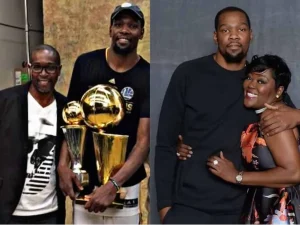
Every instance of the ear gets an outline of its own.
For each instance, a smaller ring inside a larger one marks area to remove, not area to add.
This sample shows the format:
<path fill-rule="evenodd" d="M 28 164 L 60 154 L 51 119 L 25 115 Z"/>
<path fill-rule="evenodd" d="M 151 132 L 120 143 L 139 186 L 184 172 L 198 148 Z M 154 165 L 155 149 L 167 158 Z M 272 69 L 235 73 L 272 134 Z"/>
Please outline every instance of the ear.
<path fill-rule="evenodd" d="M 60 65 L 58 69 L 58 76 L 62 75 L 61 74 L 62 65 Z"/>
<path fill-rule="evenodd" d="M 284 92 L 284 88 L 285 87 L 281 86 L 277 89 L 276 95 L 280 96 L 278 97 L 280 98 L 281 97 L 283 92 Z"/>
<path fill-rule="evenodd" d="M 112 36 L 112 30 L 110 25 L 109 30 L 109 35 L 111 39 Z"/>
<path fill-rule="evenodd" d="M 252 41 L 253 37 L 253 33 L 251 28 L 250 30 L 250 41 Z"/>
<path fill-rule="evenodd" d="M 142 40 L 144 36 L 144 28 L 141 29 L 141 34 L 139 39 Z"/>
<path fill-rule="evenodd" d="M 214 41 L 217 46 L 218 44 L 218 42 L 217 33 L 218 32 L 214 31 L 213 36 Z"/>

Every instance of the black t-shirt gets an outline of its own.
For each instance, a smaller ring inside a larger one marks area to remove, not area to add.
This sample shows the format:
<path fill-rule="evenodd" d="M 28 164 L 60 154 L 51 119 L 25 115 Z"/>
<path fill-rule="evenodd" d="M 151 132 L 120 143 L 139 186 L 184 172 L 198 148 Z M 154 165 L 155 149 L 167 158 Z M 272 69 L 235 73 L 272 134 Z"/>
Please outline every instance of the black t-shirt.
<path fill-rule="evenodd" d="M 240 144 L 240 135 L 246 125 L 257 120 L 254 111 L 246 109 L 243 104 L 243 87 L 244 69 L 239 71 L 227 71 L 215 62 L 212 55 L 186 62 L 177 67 L 172 77 L 163 102 L 158 126 L 157 143 L 155 154 L 155 170 L 157 201 L 159 210 L 174 203 L 185 205 L 209 213 L 238 213 L 243 204 L 245 193 L 244 187 L 228 183 L 211 174 L 206 165 L 207 158 L 214 154 L 218 154 L 222 150 L 227 158 L 233 162 L 238 169 L 242 168 Z M 193 155 L 189 160 L 177 162 L 176 147 L 178 134 L 182 134 L 184 143 L 193 147 Z"/>
<path fill-rule="evenodd" d="M 84 93 L 90 88 L 99 84 L 108 84 L 114 86 L 122 95 L 126 103 L 125 116 L 118 125 L 112 128 L 104 129 L 106 133 L 129 135 L 127 147 L 126 158 L 127 158 L 136 142 L 139 119 L 144 117 L 149 118 L 150 116 L 150 64 L 141 57 L 135 66 L 129 70 L 123 73 L 119 73 L 111 69 L 108 64 L 105 57 L 105 49 L 101 49 L 79 55 L 75 63 L 71 80 L 68 96 L 69 101 L 75 100 L 79 101 Z M 83 159 L 83 167 L 90 173 L 91 185 L 99 185 L 97 178 L 96 166 L 92 135 L 92 129 L 88 129 L 86 140 L 86 153 Z M 146 175 L 143 164 L 137 171 L 123 186 L 131 186 L 138 183 L 147 176 Z"/>

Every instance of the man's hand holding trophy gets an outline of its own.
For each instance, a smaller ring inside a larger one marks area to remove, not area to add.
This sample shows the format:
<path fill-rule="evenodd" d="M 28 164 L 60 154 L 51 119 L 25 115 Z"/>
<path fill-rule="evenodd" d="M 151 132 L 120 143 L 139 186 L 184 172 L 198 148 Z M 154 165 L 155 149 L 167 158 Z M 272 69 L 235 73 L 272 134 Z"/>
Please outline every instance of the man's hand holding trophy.
<path fill-rule="evenodd" d="M 78 178 L 74 179 L 76 188 L 76 203 L 85 204 L 85 208 L 93 212 L 103 211 L 108 207 L 113 207 L 122 208 L 126 194 L 123 190 L 112 177 L 122 166 L 125 162 L 127 144 L 129 135 L 109 134 L 104 132 L 106 127 L 118 125 L 125 115 L 124 108 L 125 107 L 123 98 L 116 89 L 109 85 L 104 85 L 100 84 L 86 91 L 79 102 L 69 102 L 65 107 L 63 111 L 63 118 L 67 125 L 61 127 L 64 133 L 68 147 L 73 173 Z M 88 173 L 82 168 L 83 157 L 86 151 L 84 146 L 87 129 L 86 125 L 92 129 L 94 147 L 98 177 L 101 186 L 88 195 L 81 195 L 80 190 L 86 185 L 88 185 L 89 179 Z M 94 207 L 94 202 L 97 202 L 98 208 Z M 80 185 L 75 183 L 79 181 Z"/>

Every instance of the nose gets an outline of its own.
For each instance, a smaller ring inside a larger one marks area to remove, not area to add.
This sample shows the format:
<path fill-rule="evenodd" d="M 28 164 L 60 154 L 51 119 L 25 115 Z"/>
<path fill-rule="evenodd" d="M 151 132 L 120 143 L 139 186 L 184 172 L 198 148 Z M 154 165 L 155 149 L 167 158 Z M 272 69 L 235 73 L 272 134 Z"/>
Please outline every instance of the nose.
<path fill-rule="evenodd" d="M 121 29 L 121 33 L 125 33 L 125 34 L 129 33 L 129 27 L 125 24 L 124 24 Z"/>
<path fill-rule="evenodd" d="M 256 82 L 253 78 L 253 80 L 250 80 L 248 87 L 249 88 L 250 88 L 254 89 L 256 86 Z"/>
<path fill-rule="evenodd" d="M 237 30 L 233 29 L 230 33 L 230 37 L 228 38 L 233 39 L 235 40 L 240 38 Z"/>
<path fill-rule="evenodd" d="M 49 74 L 46 72 L 46 68 L 44 67 L 43 67 L 41 72 L 40 73 L 41 76 L 47 76 Z"/>

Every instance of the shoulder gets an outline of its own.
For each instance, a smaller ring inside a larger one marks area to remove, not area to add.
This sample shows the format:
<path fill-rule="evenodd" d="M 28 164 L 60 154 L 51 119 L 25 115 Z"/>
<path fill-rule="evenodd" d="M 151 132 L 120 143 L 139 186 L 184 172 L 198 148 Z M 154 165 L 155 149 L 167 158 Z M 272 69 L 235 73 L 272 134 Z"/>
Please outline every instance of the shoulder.
<path fill-rule="evenodd" d="M 105 48 L 101 49 L 99 49 L 92 51 L 84 53 L 83 53 L 77 57 L 76 61 L 79 62 L 83 62 L 95 59 L 98 59 L 105 56 Z"/>
<path fill-rule="evenodd" d="M 203 56 L 205 57 L 196 58 L 191 60 L 185 61 L 181 63 L 176 67 L 174 73 L 173 71 L 172 79 L 179 79 L 179 80 L 192 78 L 195 76 L 199 77 L 207 67 L 208 64 L 211 60 L 212 56 Z"/>
<path fill-rule="evenodd" d="M 177 66 L 176 70 L 174 71 L 178 72 L 178 71 L 189 74 L 194 74 L 193 72 L 201 70 L 201 71 L 208 67 L 211 63 L 213 59 L 212 55 L 208 55 L 203 57 L 197 58 L 183 62 Z"/>
<path fill-rule="evenodd" d="M 144 69 L 149 69 L 150 71 L 150 63 L 141 56 L 140 57 L 140 63 L 139 63 L 141 67 L 146 68 Z"/>
<path fill-rule="evenodd" d="M 63 104 L 67 103 L 68 100 L 67 97 L 56 91 L 54 92 L 55 98 L 59 103 Z"/>
<path fill-rule="evenodd" d="M 20 95 L 26 92 L 27 92 L 28 88 L 26 84 L 24 85 L 20 85 L 7 88 L 0 91 L 0 97 L 1 99 L 6 98 L 8 98 Z"/>

